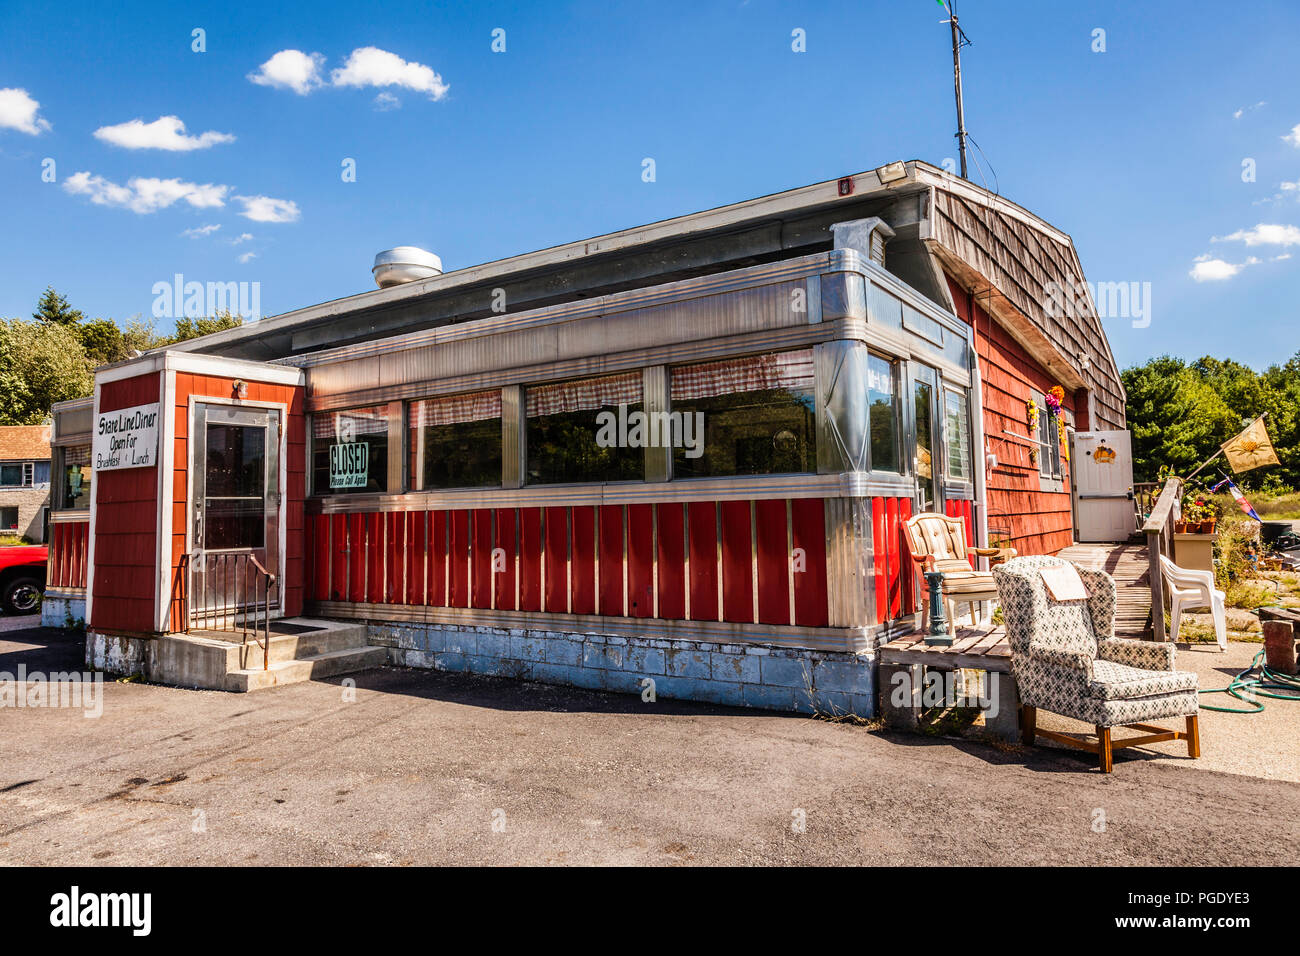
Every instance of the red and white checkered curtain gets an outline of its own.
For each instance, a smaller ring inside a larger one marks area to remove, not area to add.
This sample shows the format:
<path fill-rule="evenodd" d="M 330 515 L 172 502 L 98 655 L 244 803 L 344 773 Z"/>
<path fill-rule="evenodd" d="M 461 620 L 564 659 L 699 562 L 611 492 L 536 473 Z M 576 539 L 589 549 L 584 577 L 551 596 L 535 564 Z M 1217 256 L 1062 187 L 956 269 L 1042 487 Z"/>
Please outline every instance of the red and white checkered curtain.
<path fill-rule="evenodd" d="M 642 375 L 638 372 L 626 374 L 565 382 L 549 385 L 530 387 L 526 389 L 526 415 L 530 417 L 567 413 L 584 410 L 592 410 L 610 406 L 638 404 L 642 402 Z"/>
<path fill-rule="evenodd" d="M 410 427 L 440 426 L 502 417 L 500 390 L 495 390 L 458 395 L 448 396 L 415 402 L 410 405 L 408 418 Z"/>
<path fill-rule="evenodd" d="M 670 391 L 673 402 L 753 391 L 776 389 L 811 392 L 814 386 L 813 352 L 809 349 L 796 350 L 693 365 L 672 369 Z"/>
<path fill-rule="evenodd" d="M 353 427 L 356 435 L 369 435 L 386 434 L 388 427 L 387 406 L 374 407 L 335 412 L 318 413 L 313 416 L 313 438 L 336 438 L 341 436 L 345 421 Z"/>

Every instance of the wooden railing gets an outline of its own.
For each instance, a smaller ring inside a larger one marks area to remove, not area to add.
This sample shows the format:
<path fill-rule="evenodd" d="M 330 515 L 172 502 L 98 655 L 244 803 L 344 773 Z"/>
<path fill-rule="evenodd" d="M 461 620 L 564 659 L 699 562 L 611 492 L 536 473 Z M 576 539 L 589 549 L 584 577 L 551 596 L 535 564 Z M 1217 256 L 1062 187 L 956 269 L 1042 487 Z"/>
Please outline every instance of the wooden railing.
<path fill-rule="evenodd" d="M 1173 538 L 1175 521 L 1179 519 L 1182 479 L 1172 476 L 1165 483 L 1142 529 L 1146 536 L 1149 556 L 1149 578 L 1151 598 L 1152 639 L 1159 641 L 1165 640 L 1165 591 L 1160 559 L 1162 554 L 1173 560 Z"/>
<path fill-rule="evenodd" d="M 1141 527 L 1152 514 L 1163 486 L 1162 482 L 1135 482 L 1132 487 L 1137 526 Z"/>

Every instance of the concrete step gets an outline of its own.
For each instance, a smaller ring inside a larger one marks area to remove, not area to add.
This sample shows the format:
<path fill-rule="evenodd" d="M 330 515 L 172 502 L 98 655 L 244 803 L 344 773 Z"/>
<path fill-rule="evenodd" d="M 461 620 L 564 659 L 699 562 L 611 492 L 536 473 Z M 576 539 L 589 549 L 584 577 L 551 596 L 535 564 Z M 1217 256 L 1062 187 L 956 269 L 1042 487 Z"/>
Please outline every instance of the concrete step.
<path fill-rule="evenodd" d="M 277 661 L 264 670 L 260 667 L 260 648 L 256 660 L 257 666 L 229 671 L 226 676 L 226 689 L 235 692 L 245 692 L 288 684 L 326 678 L 381 666 L 387 659 L 387 648 L 364 646 L 332 650 L 296 659 Z"/>
<path fill-rule="evenodd" d="M 366 646 L 366 626 L 360 625 L 339 627 L 293 635 L 271 634 L 269 660 L 272 665 L 345 649 Z M 251 634 L 246 644 L 232 643 L 239 636 L 228 633 L 204 631 L 195 631 L 189 636 L 219 642 L 221 646 L 210 651 L 224 655 L 224 666 L 227 671 L 260 668 L 263 662 L 263 650 Z"/>

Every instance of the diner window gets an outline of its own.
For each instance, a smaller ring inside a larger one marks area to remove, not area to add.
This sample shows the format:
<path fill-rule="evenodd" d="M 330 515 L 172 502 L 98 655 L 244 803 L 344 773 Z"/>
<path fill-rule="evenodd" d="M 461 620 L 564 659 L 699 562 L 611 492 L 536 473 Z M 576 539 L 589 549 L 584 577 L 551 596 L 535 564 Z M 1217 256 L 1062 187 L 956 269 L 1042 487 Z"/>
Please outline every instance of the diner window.
<path fill-rule="evenodd" d="M 896 366 L 894 362 L 871 354 L 868 358 L 868 419 L 870 434 L 870 466 L 871 471 L 899 472 L 899 433 L 896 394 Z"/>
<path fill-rule="evenodd" d="M 527 482 L 537 484 L 644 480 L 644 445 L 635 442 L 644 436 L 644 428 L 639 436 L 634 430 L 635 422 L 642 417 L 642 374 L 638 372 L 528 387 L 525 391 Z"/>
<path fill-rule="evenodd" d="M 678 432 L 673 444 L 675 478 L 816 472 L 814 365 L 812 350 L 805 349 L 678 367 L 670 372 L 671 424 Z"/>
<path fill-rule="evenodd" d="M 970 480 L 972 475 L 970 456 L 969 416 L 966 396 L 960 392 L 950 389 L 945 391 L 945 427 L 947 451 L 947 472 L 949 477 L 961 480 Z"/>
<path fill-rule="evenodd" d="M 319 413 L 313 417 L 313 493 L 320 495 L 359 493 L 382 493 L 388 491 L 388 451 L 389 435 L 388 406 L 381 405 L 344 411 Z"/>
<path fill-rule="evenodd" d="M 62 449 L 62 470 L 61 507 L 68 509 L 85 509 L 90 507 L 92 481 L 91 458 L 91 445 L 81 445 L 67 446 Z"/>
<path fill-rule="evenodd" d="M 502 403 L 500 390 L 493 390 L 411 402 L 408 411 L 410 451 L 410 486 L 415 489 L 456 488 L 500 486 L 502 481 Z"/>

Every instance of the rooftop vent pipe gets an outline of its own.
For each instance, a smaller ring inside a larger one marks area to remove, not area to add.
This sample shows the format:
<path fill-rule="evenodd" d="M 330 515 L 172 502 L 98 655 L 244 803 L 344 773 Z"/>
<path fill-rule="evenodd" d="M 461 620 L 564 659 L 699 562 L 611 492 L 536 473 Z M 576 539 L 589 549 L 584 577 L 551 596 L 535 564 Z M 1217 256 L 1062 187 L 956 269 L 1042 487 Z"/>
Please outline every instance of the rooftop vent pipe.
<path fill-rule="evenodd" d="M 414 246 L 401 246 L 378 253 L 375 257 L 372 273 L 377 285 L 381 289 L 439 275 L 443 273 L 441 259 L 435 254 Z"/>

